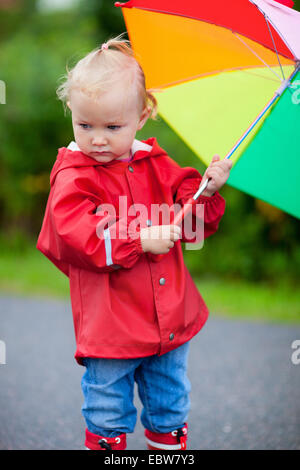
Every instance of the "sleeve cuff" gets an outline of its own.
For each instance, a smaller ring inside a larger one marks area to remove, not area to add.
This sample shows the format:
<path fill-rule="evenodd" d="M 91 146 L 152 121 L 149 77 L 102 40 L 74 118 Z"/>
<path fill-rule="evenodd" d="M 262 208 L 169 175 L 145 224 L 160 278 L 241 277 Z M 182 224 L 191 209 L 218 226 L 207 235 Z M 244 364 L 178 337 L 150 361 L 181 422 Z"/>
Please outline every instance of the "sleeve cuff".
<path fill-rule="evenodd" d="M 223 200 L 223 198 L 217 190 L 212 196 L 208 196 L 200 195 L 197 200 L 198 203 L 202 203 L 200 202 L 207 204 L 214 203 Z"/>
<path fill-rule="evenodd" d="M 144 253 L 144 251 L 142 247 L 140 235 L 140 225 L 139 225 L 133 230 L 129 224 L 128 227 L 128 234 L 129 238 L 133 241 L 136 251 L 137 254 L 140 255 Z"/>
<path fill-rule="evenodd" d="M 140 235 L 136 240 L 135 238 L 136 249 L 138 254 L 141 255 L 139 254 L 144 254 L 144 251 L 142 247 Z"/>

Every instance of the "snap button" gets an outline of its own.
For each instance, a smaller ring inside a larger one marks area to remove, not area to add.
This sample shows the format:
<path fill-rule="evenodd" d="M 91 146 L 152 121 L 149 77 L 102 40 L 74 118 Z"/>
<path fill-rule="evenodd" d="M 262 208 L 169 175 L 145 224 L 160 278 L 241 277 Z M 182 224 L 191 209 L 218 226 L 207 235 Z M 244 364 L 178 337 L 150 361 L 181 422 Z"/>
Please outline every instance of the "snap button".
<path fill-rule="evenodd" d="M 175 333 L 171 333 L 169 336 L 170 341 L 172 341 L 173 340 L 175 335 L 173 334 Z"/>
<path fill-rule="evenodd" d="M 164 280 L 166 279 L 162 277 L 159 281 L 160 286 L 161 285 L 165 285 L 166 280 Z"/>
<path fill-rule="evenodd" d="M 128 170 L 132 173 L 134 172 L 134 170 L 132 166 L 128 166 Z"/>
<path fill-rule="evenodd" d="M 152 226 L 152 222 L 149 218 L 146 222 L 147 227 L 148 226 Z"/>

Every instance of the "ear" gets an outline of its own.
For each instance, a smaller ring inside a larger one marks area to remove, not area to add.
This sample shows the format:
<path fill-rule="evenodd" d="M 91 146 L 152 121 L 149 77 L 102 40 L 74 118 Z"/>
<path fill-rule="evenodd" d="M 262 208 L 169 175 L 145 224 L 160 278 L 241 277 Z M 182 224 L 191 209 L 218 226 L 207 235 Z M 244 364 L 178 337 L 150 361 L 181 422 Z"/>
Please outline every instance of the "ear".
<path fill-rule="evenodd" d="M 147 121 L 149 117 L 151 112 L 151 108 L 149 107 L 145 107 L 142 112 L 140 116 L 140 117 L 138 125 L 138 130 L 141 130 Z"/>
<path fill-rule="evenodd" d="M 71 110 L 70 101 L 67 101 L 66 103 L 67 107 Z"/>

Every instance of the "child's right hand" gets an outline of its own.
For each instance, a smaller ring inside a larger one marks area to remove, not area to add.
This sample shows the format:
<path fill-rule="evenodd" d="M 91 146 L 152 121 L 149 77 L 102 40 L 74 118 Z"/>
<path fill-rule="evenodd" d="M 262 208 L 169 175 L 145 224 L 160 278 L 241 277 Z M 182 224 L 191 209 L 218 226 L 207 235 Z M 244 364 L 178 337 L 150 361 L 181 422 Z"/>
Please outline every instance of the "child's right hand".
<path fill-rule="evenodd" d="M 173 247 L 175 242 L 180 239 L 181 235 L 181 228 L 176 225 L 158 225 L 141 229 L 140 234 L 141 243 L 143 248 L 144 252 L 149 252 L 153 254 L 166 254 Z"/>

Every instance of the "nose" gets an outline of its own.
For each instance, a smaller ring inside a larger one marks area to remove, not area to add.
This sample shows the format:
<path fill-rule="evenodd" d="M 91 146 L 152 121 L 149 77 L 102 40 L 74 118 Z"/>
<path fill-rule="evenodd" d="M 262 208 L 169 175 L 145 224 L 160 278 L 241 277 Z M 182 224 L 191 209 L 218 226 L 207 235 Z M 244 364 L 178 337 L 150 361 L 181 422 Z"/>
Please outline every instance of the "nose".
<path fill-rule="evenodd" d="M 96 134 L 98 135 L 94 135 L 92 139 L 92 145 L 98 146 L 100 146 L 98 147 L 107 145 L 107 140 L 105 136 L 104 135 Z"/>

